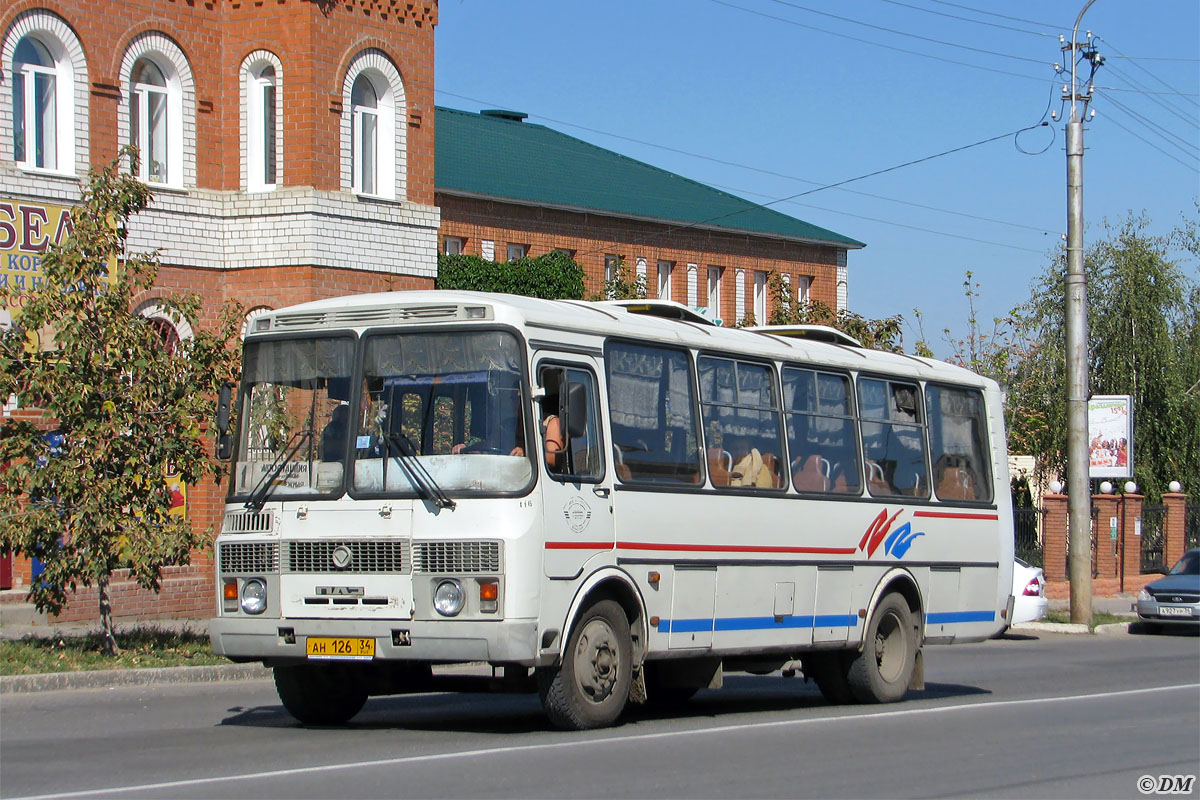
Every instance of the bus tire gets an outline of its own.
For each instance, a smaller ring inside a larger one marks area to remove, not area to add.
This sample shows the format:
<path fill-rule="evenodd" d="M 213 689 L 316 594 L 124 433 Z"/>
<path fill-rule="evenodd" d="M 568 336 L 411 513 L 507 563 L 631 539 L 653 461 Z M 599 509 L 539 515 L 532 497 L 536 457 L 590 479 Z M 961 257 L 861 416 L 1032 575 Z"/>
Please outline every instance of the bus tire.
<path fill-rule="evenodd" d="M 342 670 L 329 665 L 303 665 L 274 667 L 274 680 L 278 694 L 286 710 L 301 723 L 317 725 L 338 725 L 346 723 L 362 709 L 368 697 L 367 691 L 349 670 Z"/>
<path fill-rule="evenodd" d="M 851 690 L 848 680 L 848 673 L 851 660 L 847 651 L 831 651 L 822 653 L 814 653 L 801 659 L 803 673 L 815 682 L 823 698 L 832 705 L 846 705 L 855 703 L 856 699 Z"/>
<path fill-rule="evenodd" d="M 850 664 L 847 679 L 854 698 L 861 703 L 881 703 L 894 702 L 903 698 L 911 681 L 916 659 L 917 633 L 907 601 L 898 593 L 890 593 L 882 599 L 873 614 L 865 632 L 862 650 Z"/>
<path fill-rule="evenodd" d="M 576 621 L 560 666 L 538 671 L 539 694 L 545 711 L 556 727 L 567 730 L 585 730 L 611 725 L 618 719 L 628 701 L 632 680 L 632 643 L 629 623 L 621 606 L 613 600 L 602 600 L 587 607 Z"/>

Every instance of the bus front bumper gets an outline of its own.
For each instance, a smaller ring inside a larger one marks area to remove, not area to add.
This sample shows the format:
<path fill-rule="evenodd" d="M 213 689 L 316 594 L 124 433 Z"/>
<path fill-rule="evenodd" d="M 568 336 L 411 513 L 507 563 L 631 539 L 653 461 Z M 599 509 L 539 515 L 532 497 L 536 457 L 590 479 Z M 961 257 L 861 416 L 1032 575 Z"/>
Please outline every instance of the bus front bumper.
<path fill-rule="evenodd" d="M 536 620 L 474 621 L 256 619 L 218 617 L 209 621 L 213 652 L 236 661 L 262 661 L 270 665 L 307 660 L 307 640 L 311 637 L 365 638 L 374 639 L 375 660 L 412 661 L 448 663 L 479 661 L 536 666 L 538 661 Z"/>

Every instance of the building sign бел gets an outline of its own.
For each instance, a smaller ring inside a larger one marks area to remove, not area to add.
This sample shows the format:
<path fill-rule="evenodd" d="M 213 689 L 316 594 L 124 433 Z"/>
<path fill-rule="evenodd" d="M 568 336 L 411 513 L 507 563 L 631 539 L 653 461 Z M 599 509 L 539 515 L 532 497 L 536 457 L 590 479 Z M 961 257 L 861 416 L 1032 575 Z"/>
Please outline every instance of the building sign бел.
<path fill-rule="evenodd" d="M 41 260 L 49 245 L 62 243 L 72 232 L 71 207 L 0 197 L 0 288 L 6 287 L 15 293 L 8 298 L 5 310 L 13 317 L 27 303 L 33 293 L 41 289 L 44 281 Z"/>

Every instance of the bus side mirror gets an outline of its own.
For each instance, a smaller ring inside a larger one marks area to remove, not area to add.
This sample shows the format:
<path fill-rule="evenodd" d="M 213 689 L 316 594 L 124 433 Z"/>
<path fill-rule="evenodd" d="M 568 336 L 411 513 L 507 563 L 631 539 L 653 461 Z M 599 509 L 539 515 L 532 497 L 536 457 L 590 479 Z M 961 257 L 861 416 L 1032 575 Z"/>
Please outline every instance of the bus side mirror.
<path fill-rule="evenodd" d="M 588 421 L 587 389 L 583 383 L 575 382 L 568 384 L 566 403 L 566 428 L 568 437 L 572 439 L 580 437 L 586 433 Z"/>
<path fill-rule="evenodd" d="M 231 459 L 233 447 L 233 438 L 229 431 L 233 383 L 224 383 L 221 388 L 218 399 L 216 418 L 216 423 L 218 434 L 215 456 L 219 460 L 225 461 Z"/>

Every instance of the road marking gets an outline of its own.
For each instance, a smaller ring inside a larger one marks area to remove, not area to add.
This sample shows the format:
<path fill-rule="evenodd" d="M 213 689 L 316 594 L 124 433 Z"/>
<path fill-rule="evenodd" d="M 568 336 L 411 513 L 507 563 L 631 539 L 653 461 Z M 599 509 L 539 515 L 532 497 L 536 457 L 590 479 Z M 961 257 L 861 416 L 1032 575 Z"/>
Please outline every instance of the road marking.
<path fill-rule="evenodd" d="M 576 747 L 593 747 L 606 744 L 626 744 L 652 740 L 787 727 L 795 727 L 819 723 L 833 723 L 866 719 L 870 720 L 1038 704 L 1096 700 L 1184 690 L 1200 689 L 1200 683 L 1188 684 L 1059 697 L 1030 698 L 922 708 L 909 708 L 880 712 L 867 711 L 843 716 L 827 716 L 719 726 L 687 730 L 612 736 L 604 738 L 575 738 L 568 741 L 540 743 L 374 760 L 301 767 L 225 776 L 211 777 L 19 797 L 8 800 L 45 800 L 201 786 L 219 783 L 295 776 L 319 772 L 412 764 Z"/>

